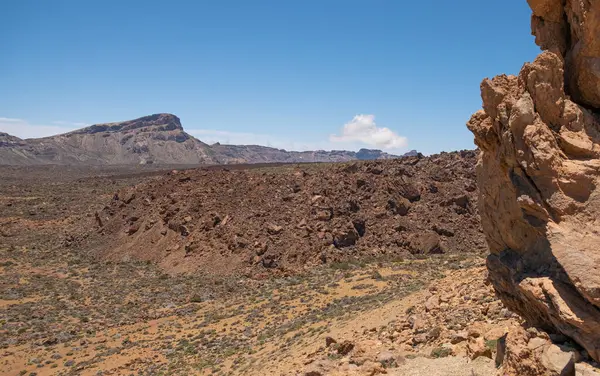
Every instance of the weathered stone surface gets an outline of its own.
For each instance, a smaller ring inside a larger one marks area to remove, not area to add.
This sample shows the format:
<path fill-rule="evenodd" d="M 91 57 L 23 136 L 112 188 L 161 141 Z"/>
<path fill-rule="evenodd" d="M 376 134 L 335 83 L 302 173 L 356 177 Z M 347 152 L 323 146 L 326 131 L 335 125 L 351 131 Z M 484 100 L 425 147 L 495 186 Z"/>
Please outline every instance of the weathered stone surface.
<path fill-rule="evenodd" d="M 492 353 L 490 348 L 486 346 L 484 339 L 480 337 L 470 341 L 467 346 L 467 350 L 469 357 L 473 360 L 479 357 L 483 357 L 492 358 Z"/>
<path fill-rule="evenodd" d="M 540 46 L 545 50 L 531 63 L 525 64 L 518 77 L 504 75 L 484 80 L 481 86 L 483 109 L 472 116 L 467 125 L 481 150 L 478 172 L 480 192 L 479 204 L 483 227 L 491 253 L 488 259 L 490 278 L 497 292 L 507 307 L 523 316 L 529 323 L 552 332 L 560 332 L 572 338 L 587 350 L 593 359 L 600 360 L 600 238 L 598 218 L 600 211 L 600 112 L 594 108 L 600 108 L 600 54 L 600 3 L 587 1 L 529 0 L 534 13 L 533 31 Z"/>
<path fill-rule="evenodd" d="M 566 0 L 528 0 L 533 11 L 532 20 L 532 32 L 536 37 L 536 42 L 542 49 L 552 51 L 561 57 L 566 63 L 566 77 L 567 93 L 580 103 L 598 108 L 600 103 L 600 3 L 596 1 Z"/>
<path fill-rule="evenodd" d="M 600 375 L 600 371 L 598 368 L 591 365 L 587 363 L 576 363 L 575 366 L 575 375 L 578 376 L 596 376 Z"/>
<path fill-rule="evenodd" d="M 438 295 L 432 295 L 425 303 L 426 310 L 427 312 L 432 311 L 438 309 L 440 305 L 440 299 Z"/>
<path fill-rule="evenodd" d="M 423 232 L 425 233 L 416 234 L 412 238 L 410 242 L 410 246 L 409 251 L 414 254 L 439 254 L 446 253 L 440 241 L 440 238 L 437 233 L 433 232 Z"/>
<path fill-rule="evenodd" d="M 542 363 L 551 373 L 556 374 L 562 376 L 575 375 L 575 365 L 572 353 L 561 350 L 558 346 L 554 345 L 550 345 L 543 351 L 541 359 Z"/>
<path fill-rule="evenodd" d="M 503 345 L 501 361 L 496 363 L 502 365 L 502 375 L 513 376 L 576 376 L 574 353 L 551 343 L 547 335 L 534 331 L 527 331 L 523 327 L 519 326 L 511 328 L 506 337 L 505 343 Z"/>

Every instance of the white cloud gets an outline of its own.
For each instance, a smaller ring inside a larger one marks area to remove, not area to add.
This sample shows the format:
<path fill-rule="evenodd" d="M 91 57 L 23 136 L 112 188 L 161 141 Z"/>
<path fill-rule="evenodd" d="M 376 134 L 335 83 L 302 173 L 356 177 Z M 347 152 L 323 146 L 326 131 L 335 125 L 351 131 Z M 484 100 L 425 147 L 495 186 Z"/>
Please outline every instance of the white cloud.
<path fill-rule="evenodd" d="M 350 143 L 357 142 L 365 144 L 371 147 L 375 147 L 385 149 L 398 149 L 407 147 L 408 143 L 407 138 L 399 135 L 388 128 L 384 127 L 377 127 L 374 115 L 362 115 L 357 115 L 349 122 L 344 125 L 340 135 L 330 135 L 330 142 Z"/>
<path fill-rule="evenodd" d="M 50 136 L 65 133 L 77 129 L 82 127 L 80 126 L 74 125 L 78 123 L 71 123 L 60 125 L 42 125 L 32 124 L 25 120 L 19 119 L 0 117 L 0 131 L 23 139 L 30 138 L 37 138 Z"/>
<path fill-rule="evenodd" d="M 290 151 L 329 150 L 343 149 L 350 150 L 357 150 L 364 146 L 377 148 L 391 151 L 406 148 L 408 144 L 406 137 L 400 136 L 388 128 L 377 127 L 374 115 L 356 115 L 351 121 L 344 125 L 340 135 L 331 135 L 327 141 L 305 142 L 275 137 L 271 135 L 242 132 L 237 132 L 203 129 L 189 129 L 189 133 L 197 137 L 202 141 L 211 144 L 218 142 L 223 144 L 244 145 L 260 145 L 273 147 Z M 344 142 L 343 146 L 339 145 Z"/>

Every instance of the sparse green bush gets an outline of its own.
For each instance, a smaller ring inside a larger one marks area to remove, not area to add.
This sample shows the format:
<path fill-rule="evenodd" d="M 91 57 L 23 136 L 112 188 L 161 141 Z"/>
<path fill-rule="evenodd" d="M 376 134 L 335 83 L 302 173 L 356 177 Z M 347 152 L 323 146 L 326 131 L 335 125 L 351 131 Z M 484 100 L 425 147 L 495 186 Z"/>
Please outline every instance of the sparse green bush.
<path fill-rule="evenodd" d="M 487 347 L 493 351 L 496 351 L 497 347 L 497 340 L 486 340 L 485 343 L 486 347 Z"/>
<path fill-rule="evenodd" d="M 350 263 L 346 262 L 334 262 L 330 264 L 330 268 L 334 269 L 335 270 L 350 270 L 352 267 Z"/>
<path fill-rule="evenodd" d="M 431 356 L 435 358 L 442 358 L 447 357 L 451 355 L 451 349 L 446 347 L 436 347 L 438 348 L 434 348 L 431 352 Z"/>

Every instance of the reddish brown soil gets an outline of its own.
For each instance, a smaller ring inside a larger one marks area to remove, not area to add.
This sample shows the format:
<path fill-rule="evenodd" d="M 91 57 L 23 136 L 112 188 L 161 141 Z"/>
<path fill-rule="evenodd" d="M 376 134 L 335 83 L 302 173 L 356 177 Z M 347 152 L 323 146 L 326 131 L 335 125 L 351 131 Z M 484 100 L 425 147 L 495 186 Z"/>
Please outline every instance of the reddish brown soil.
<path fill-rule="evenodd" d="M 316 264 L 385 257 L 396 258 L 429 253 L 478 253 L 486 251 L 475 203 L 477 192 L 474 180 L 475 152 L 465 151 L 425 157 L 413 157 L 386 161 L 296 165 L 229 170 L 225 169 L 212 170 L 202 169 L 172 171 L 163 176 L 117 192 L 105 208 L 98 213 L 89 242 L 94 253 L 103 258 L 115 260 L 139 259 L 157 262 L 169 272 L 200 271 L 222 275 L 240 272 L 255 276 L 265 273 L 294 273 Z"/>
<path fill-rule="evenodd" d="M 0 374 L 77 375 L 166 374 L 172 375 L 209 374 L 294 374 L 303 369 L 308 355 L 324 343 L 327 336 L 352 340 L 356 331 L 408 316 L 406 302 L 397 301 L 457 269 L 474 278 L 484 278 L 472 265 L 479 265 L 483 243 L 475 207 L 474 152 L 466 152 L 403 160 L 336 164 L 236 166 L 227 171 L 220 167 L 186 170 L 184 165 L 160 171 L 154 166 L 90 167 L 0 167 Z M 397 348 L 403 355 L 429 354 L 428 342 L 411 348 Z M 494 315 L 471 316 L 458 309 L 455 316 L 461 320 L 489 321 Z M 354 233 L 356 220 L 365 220 L 365 234 Z M 417 296 L 411 302 L 422 304 L 425 298 Z M 163 272 L 168 272 L 193 271 L 172 276 Z M 464 324 L 450 321 L 444 325 Z"/>

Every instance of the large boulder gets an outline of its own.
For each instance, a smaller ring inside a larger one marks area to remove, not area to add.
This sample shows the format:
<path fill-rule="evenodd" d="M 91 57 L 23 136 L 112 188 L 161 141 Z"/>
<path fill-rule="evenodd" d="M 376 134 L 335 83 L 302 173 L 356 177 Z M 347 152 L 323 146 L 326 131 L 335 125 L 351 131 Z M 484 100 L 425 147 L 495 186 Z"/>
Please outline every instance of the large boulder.
<path fill-rule="evenodd" d="M 499 353 L 503 353 L 503 358 L 501 362 L 502 368 L 500 374 L 504 376 L 576 376 L 575 361 L 575 350 L 564 346 L 560 347 L 552 343 L 546 334 L 532 330 L 526 330 L 522 327 L 514 327 L 509 330 L 506 336 L 502 338 L 502 345 L 498 346 Z M 590 372 L 591 375 L 595 374 Z"/>
<path fill-rule="evenodd" d="M 538 44 L 545 50 L 533 62 L 524 65 L 518 77 L 503 75 L 481 82 L 483 109 L 473 115 L 467 125 L 481 151 L 478 165 L 479 201 L 482 224 L 491 253 L 487 261 L 491 281 L 503 302 L 531 323 L 548 331 L 560 332 L 572 338 L 587 350 L 593 359 L 600 361 L 600 112 L 600 46 L 600 2 L 567 0 L 529 0 L 534 13 L 532 25 Z"/>

